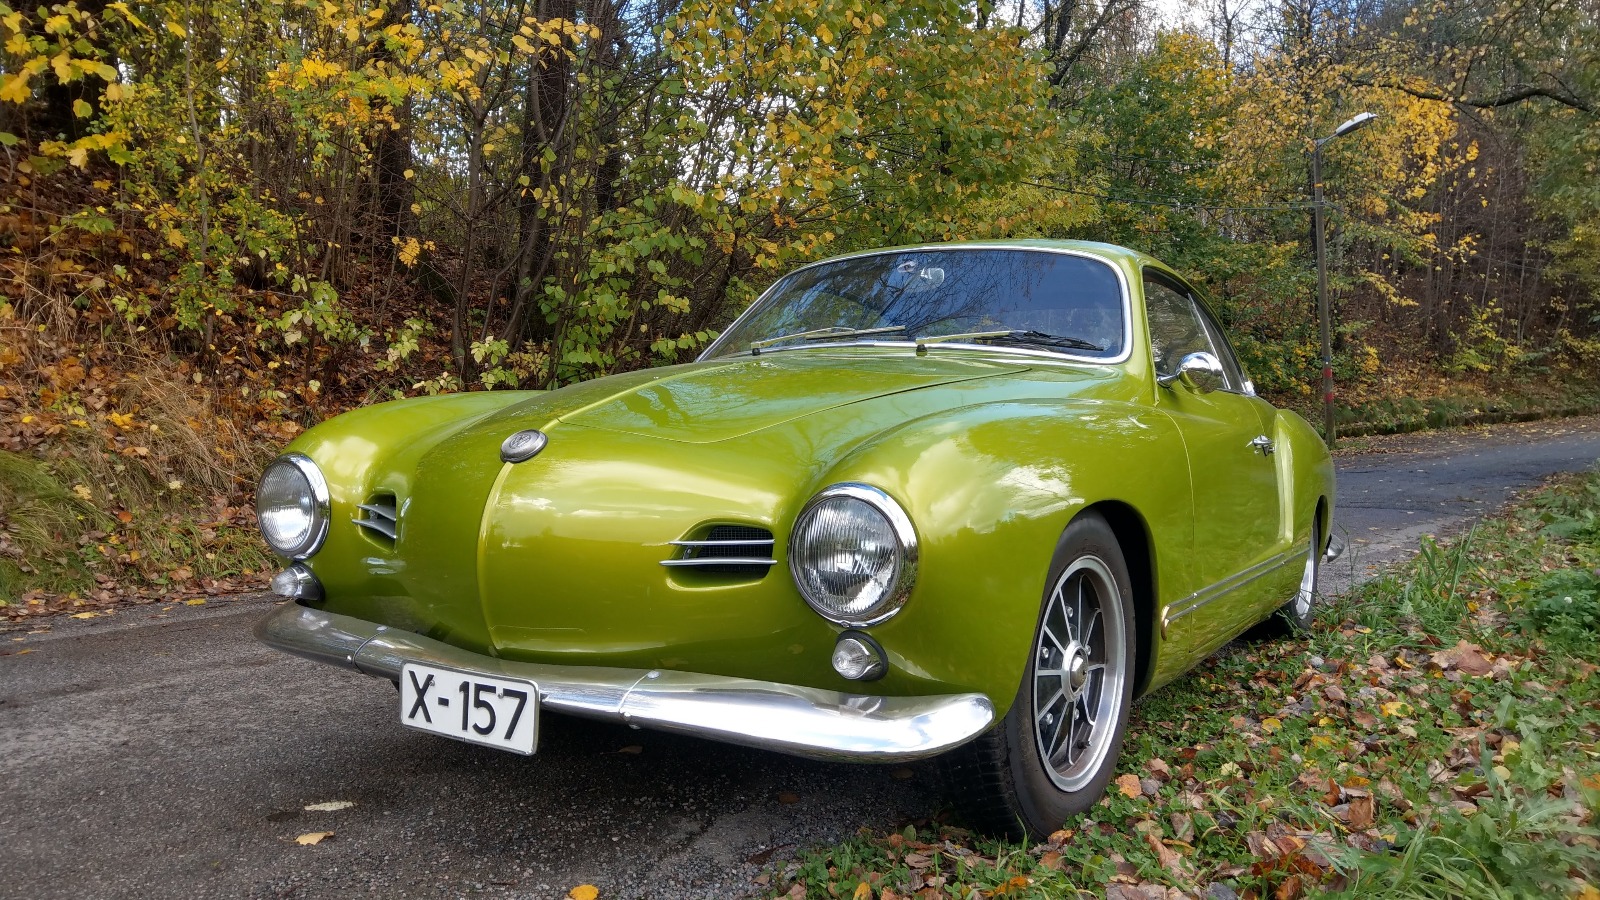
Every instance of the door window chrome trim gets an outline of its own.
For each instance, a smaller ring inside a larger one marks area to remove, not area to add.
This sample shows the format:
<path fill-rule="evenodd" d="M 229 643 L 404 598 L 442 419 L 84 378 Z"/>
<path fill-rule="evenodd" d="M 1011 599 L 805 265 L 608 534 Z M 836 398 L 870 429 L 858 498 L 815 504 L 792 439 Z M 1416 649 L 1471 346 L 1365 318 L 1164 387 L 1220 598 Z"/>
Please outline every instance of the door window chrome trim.
<path fill-rule="evenodd" d="M 1168 630 L 1173 623 L 1230 593 L 1271 574 L 1291 563 L 1301 559 L 1303 553 L 1297 548 L 1291 548 L 1185 597 L 1164 607 L 1161 616 L 1162 638 L 1168 637 Z"/>
<path fill-rule="evenodd" d="M 1140 268 L 1141 286 L 1153 276 L 1155 281 L 1187 298 L 1198 307 L 1202 329 L 1209 334 L 1213 330 L 1240 376 L 1241 386 L 1238 390 L 1225 387 L 1219 388 L 1219 392 L 1251 397 L 1258 397 L 1253 381 L 1246 372 L 1226 330 L 1222 328 L 1219 318 L 1198 291 L 1181 276 L 1163 266 L 1141 263 Z M 1148 324 L 1148 298 L 1146 298 L 1145 311 Z M 1154 359 L 1152 350 L 1151 365 L 1154 372 Z"/>
<path fill-rule="evenodd" d="M 1066 352 L 1007 347 L 1003 349 L 1011 353 L 1100 365 L 1114 365 L 1128 362 L 1133 352 L 1133 317 L 1130 282 L 1122 266 L 1100 254 L 1076 248 L 1050 247 L 1005 243 L 998 244 L 963 242 L 891 248 L 848 254 L 814 262 L 794 269 L 776 281 L 754 301 L 696 358 L 696 362 L 708 361 L 723 342 L 724 338 L 765 301 L 776 288 L 795 275 L 814 267 L 867 257 L 918 252 L 942 252 L 956 250 L 985 250 L 1037 252 L 1071 256 L 1092 260 L 1108 267 L 1114 272 L 1120 287 L 1124 325 L 1122 350 L 1116 357 L 1089 357 Z M 961 349 L 997 350 L 1002 348 L 989 344 L 970 344 L 948 343 L 939 346 Z M 858 344 L 863 342 L 845 342 L 837 344 L 811 343 L 802 345 L 807 349 Z M 872 345 L 915 346 L 915 342 L 865 342 Z M 799 348 L 795 347 L 762 348 L 761 355 Z"/>

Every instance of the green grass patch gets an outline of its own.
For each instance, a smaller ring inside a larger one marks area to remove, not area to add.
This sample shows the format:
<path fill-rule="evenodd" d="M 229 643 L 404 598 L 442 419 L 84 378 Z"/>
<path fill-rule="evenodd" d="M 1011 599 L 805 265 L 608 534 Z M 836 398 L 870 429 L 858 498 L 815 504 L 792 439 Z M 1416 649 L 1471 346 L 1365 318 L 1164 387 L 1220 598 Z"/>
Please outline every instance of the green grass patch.
<path fill-rule="evenodd" d="M 1312 634 L 1297 641 L 1236 645 L 1136 706 L 1117 781 L 1104 801 L 1039 845 L 995 843 L 948 824 L 859 836 L 838 846 L 813 849 L 769 874 L 769 895 L 800 897 L 1237 897 L 1464 898 L 1593 897 L 1600 882 L 1600 676 L 1600 472 L 1559 480 L 1509 512 L 1450 542 L 1424 541 L 1416 559 L 1326 605 Z"/>
<path fill-rule="evenodd" d="M 71 454 L 52 459 L 0 450 L 0 614 L 13 618 L 135 601 L 160 599 L 170 593 L 227 593 L 255 586 L 252 580 L 272 563 L 260 540 L 249 509 L 230 507 L 220 499 L 202 507 L 186 502 L 184 496 L 130 497 L 116 491 L 120 471 L 101 476 L 87 469 Z"/>
<path fill-rule="evenodd" d="M 93 575 L 76 550 L 86 534 L 110 527 L 110 518 L 69 487 L 74 479 L 62 477 L 40 460 L 7 451 L 0 451 L 0 603 L 11 603 L 26 590 L 38 589 L 61 593 L 87 590 L 93 583 Z"/>

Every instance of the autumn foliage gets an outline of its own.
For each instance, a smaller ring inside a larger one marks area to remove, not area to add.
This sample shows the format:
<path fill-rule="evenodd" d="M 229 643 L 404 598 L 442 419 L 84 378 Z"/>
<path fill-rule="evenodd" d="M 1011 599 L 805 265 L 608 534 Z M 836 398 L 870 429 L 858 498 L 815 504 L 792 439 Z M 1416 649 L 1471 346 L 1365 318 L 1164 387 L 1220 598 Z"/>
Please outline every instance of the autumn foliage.
<path fill-rule="evenodd" d="M 1306 155 L 1313 142 L 1360 109 L 1379 114 L 1374 126 L 1327 145 L 1325 170 L 1341 391 L 1360 401 L 1414 388 L 1594 377 L 1600 322 L 1597 17 L 1594 1 L 1507 5 L 1481 0 L 1423 0 L 1399 6 L 1284 0 L 1241 11 L 1219 0 L 1200 3 L 1190 23 L 1173 29 L 1135 3 L 810 0 L 608 0 L 145 2 L 0 3 L 0 443 L 47 467 L 58 487 L 99 490 L 89 507 L 161 519 L 181 506 L 239 508 L 262 456 L 306 425 L 353 405 L 423 392 L 559 386 L 582 377 L 689 359 L 782 270 L 828 253 L 917 241 L 1044 236 L 1104 239 L 1152 251 L 1198 277 L 1228 322 L 1258 386 L 1279 400 L 1308 402 L 1320 366 L 1313 316 Z M 139 472 L 139 487 L 99 477 L 107 462 Z M 195 568 L 183 553 L 154 569 Z M 156 440 L 150 425 L 194 434 Z"/>

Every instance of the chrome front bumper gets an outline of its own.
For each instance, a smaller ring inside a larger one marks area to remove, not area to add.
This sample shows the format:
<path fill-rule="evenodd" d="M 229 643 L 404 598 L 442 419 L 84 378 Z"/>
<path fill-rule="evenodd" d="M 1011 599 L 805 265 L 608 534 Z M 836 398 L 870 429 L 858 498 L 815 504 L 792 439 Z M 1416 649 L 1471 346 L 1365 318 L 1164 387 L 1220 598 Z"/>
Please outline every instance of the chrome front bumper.
<path fill-rule="evenodd" d="M 532 680 L 537 686 L 544 709 L 627 723 L 631 726 L 676 732 L 814 759 L 866 762 L 896 762 L 930 757 L 962 745 L 988 728 L 995 718 L 990 699 L 978 693 L 909 697 L 857 695 L 801 686 L 687 672 L 538 664 L 505 660 L 467 651 L 432 639 L 357 618 L 315 610 L 291 601 L 279 605 L 255 626 L 255 637 L 275 648 L 313 660 L 352 668 L 368 675 L 398 681 L 406 661 Z"/>

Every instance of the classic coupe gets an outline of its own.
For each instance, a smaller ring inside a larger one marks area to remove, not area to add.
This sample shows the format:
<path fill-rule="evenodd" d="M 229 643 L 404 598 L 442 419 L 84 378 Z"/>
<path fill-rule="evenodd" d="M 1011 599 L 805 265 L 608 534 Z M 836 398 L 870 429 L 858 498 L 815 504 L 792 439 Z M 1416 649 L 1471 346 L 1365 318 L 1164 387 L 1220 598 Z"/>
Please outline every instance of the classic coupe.
<path fill-rule="evenodd" d="M 1178 272 L 1137 251 L 1084 241 L 933 244 L 860 253 L 809 264 L 778 280 L 692 363 L 612 375 L 546 392 L 477 392 L 394 401 L 346 413 L 305 432 L 263 472 L 256 498 L 261 532 L 287 566 L 272 582 L 283 602 L 255 630 L 268 645 L 397 683 L 401 725 L 530 755 L 546 712 L 594 717 L 815 758 L 871 763 L 941 757 L 958 813 L 990 833 L 1044 836 L 1099 799 L 1113 773 L 1132 703 L 1259 622 L 1303 629 L 1313 617 L 1319 564 L 1329 557 L 1335 479 L 1326 446 L 1303 419 L 1260 400 L 1212 313 Z"/>

